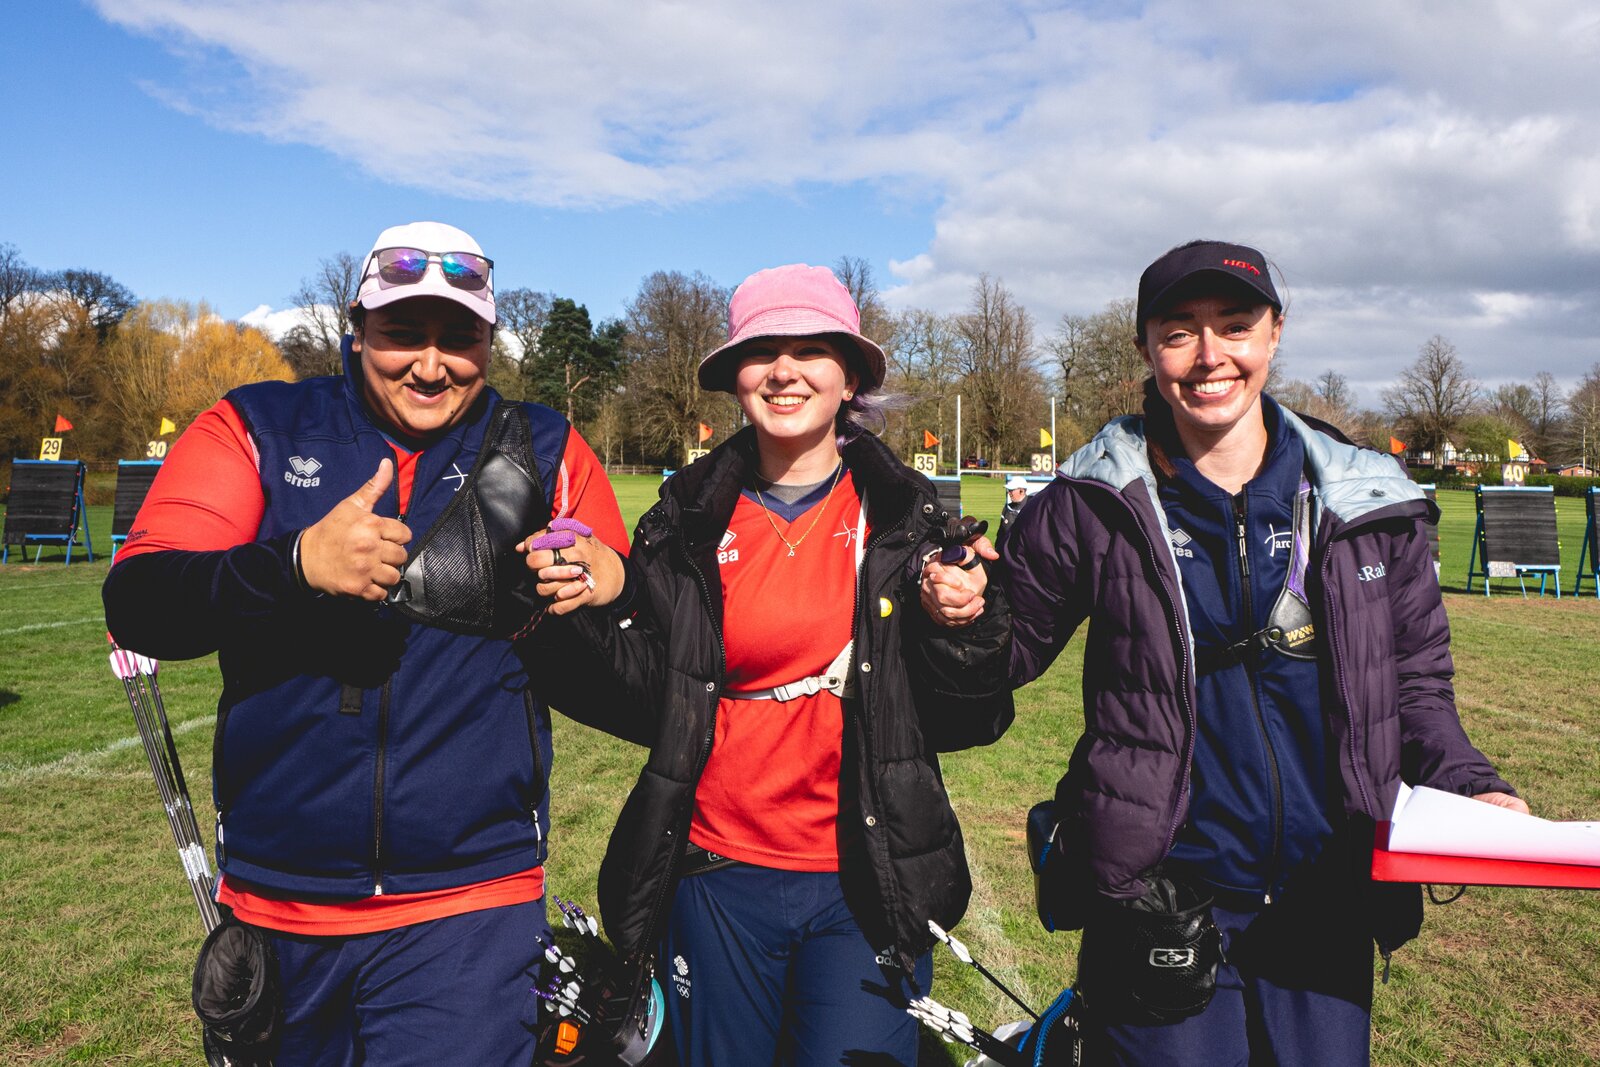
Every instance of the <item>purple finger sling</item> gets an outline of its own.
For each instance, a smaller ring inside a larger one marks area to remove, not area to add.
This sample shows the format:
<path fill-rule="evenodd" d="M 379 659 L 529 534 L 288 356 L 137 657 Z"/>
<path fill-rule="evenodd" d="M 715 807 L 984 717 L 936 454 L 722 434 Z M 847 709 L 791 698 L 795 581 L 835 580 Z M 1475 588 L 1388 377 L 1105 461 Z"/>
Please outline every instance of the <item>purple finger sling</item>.
<path fill-rule="evenodd" d="M 576 542 L 577 533 L 569 528 L 557 528 L 554 522 L 550 531 L 530 541 L 527 546 L 528 551 L 543 550 L 556 550 L 572 547 Z M 556 523 L 566 521 L 558 519 Z"/>
<path fill-rule="evenodd" d="M 579 520 L 565 517 L 559 517 L 552 520 L 549 527 L 552 532 L 559 531 L 570 531 L 577 536 L 584 537 L 591 536 L 593 532 L 591 528 Z"/>

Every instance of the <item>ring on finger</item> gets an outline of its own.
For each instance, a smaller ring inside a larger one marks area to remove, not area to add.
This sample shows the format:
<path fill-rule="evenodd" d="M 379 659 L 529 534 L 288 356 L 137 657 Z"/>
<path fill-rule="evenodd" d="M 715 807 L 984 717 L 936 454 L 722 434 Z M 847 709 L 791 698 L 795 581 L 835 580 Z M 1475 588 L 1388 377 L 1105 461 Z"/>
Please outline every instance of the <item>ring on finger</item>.
<path fill-rule="evenodd" d="M 563 556 L 559 548 L 552 549 L 553 561 L 552 565 L 557 566 L 566 565 L 566 561 Z"/>

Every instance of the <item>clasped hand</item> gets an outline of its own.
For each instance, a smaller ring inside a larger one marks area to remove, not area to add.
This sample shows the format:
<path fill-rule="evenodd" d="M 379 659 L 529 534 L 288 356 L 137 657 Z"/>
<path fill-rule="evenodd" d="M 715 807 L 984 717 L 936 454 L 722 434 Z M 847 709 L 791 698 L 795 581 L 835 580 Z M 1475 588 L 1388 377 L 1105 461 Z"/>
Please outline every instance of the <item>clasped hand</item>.
<path fill-rule="evenodd" d="M 919 589 L 919 599 L 924 610 L 936 624 L 950 629 L 969 625 L 983 613 L 988 579 L 986 568 L 973 563 L 980 560 L 993 561 L 1000 557 L 988 537 L 980 537 L 967 546 L 962 561 L 941 564 L 936 555 L 929 558 L 922 568 Z"/>
<path fill-rule="evenodd" d="M 559 616 L 581 607 L 598 607 L 612 603 L 621 594 L 625 580 L 624 564 L 618 553 L 594 536 L 587 526 L 571 519 L 556 519 L 550 526 L 519 543 L 516 550 L 525 554 L 527 567 L 538 577 L 537 594 L 550 601 L 549 612 Z"/>

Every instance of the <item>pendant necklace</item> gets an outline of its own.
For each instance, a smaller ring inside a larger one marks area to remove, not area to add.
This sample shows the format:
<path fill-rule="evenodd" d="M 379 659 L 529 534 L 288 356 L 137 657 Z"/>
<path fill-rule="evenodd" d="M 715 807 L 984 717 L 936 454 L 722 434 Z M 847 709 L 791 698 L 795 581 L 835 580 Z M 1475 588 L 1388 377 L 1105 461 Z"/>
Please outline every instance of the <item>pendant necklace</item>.
<path fill-rule="evenodd" d="M 843 467 L 842 461 L 836 468 L 835 475 L 812 523 L 797 540 L 790 542 L 778 528 L 769 508 L 765 503 L 758 484 L 755 488 L 757 498 L 774 532 L 788 548 L 787 559 L 796 556 L 796 550 L 816 527 L 831 500 L 831 495 L 841 476 Z M 757 481 L 762 480 L 758 472 Z"/>

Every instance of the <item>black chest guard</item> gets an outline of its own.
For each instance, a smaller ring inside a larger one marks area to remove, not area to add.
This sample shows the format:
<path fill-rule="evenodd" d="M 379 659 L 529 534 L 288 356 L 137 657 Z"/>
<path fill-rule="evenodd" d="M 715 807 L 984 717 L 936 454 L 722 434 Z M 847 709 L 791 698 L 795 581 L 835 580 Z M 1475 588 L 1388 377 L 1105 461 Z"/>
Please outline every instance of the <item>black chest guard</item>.
<path fill-rule="evenodd" d="M 521 539 L 549 525 L 551 505 L 537 472 L 527 414 L 516 403 L 502 403 L 496 411 L 474 466 L 463 486 L 413 548 L 387 601 L 400 613 L 417 621 L 460 633 L 509 638 L 524 628 L 542 604 L 534 591 L 536 579 L 514 547 Z"/>

